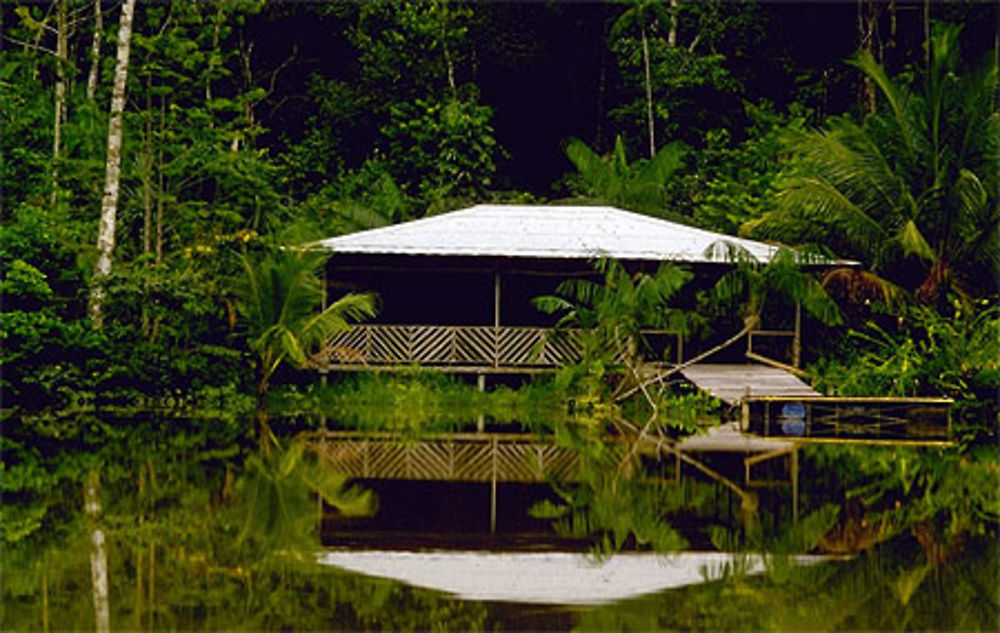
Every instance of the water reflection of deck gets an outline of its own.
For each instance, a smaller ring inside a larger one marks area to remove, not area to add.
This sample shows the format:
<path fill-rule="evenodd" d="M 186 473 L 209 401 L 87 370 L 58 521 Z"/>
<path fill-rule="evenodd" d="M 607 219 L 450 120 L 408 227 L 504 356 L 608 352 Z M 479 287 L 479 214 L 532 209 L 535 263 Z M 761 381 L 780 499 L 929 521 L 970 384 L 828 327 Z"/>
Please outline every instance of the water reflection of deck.
<path fill-rule="evenodd" d="M 576 450 L 558 445 L 553 439 L 526 433 L 451 433 L 412 438 L 389 432 L 319 431 L 304 436 L 314 451 L 337 471 L 352 478 L 480 482 L 543 482 L 551 480 L 573 480 L 579 475 L 580 457 Z M 782 455 L 794 450 L 795 443 L 754 438 L 743 434 L 732 424 L 724 424 L 676 443 L 665 443 L 650 439 L 642 441 L 639 453 L 666 460 L 673 459 L 678 466 L 683 454 L 726 453 L 741 454 L 756 463 L 763 457 Z M 609 450 L 625 450 L 622 438 L 608 437 Z"/>

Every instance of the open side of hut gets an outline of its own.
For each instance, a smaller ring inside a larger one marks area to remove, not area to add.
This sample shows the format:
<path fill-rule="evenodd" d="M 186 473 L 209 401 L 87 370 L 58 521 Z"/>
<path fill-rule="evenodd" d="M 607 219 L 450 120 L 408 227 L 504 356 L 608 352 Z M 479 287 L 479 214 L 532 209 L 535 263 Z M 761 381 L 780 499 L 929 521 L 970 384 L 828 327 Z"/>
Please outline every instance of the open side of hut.
<path fill-rule="evenodd" d="M 381 369 L 417 365 L 455 372 L 486 373 L 530 372 L 554 368 L 573 359 L 575 351 L 571 335 L 560 341 L 547 336 L 553 320 L 532 306 L 532 298 L 553 292 L 557 284 L 565 278 L 594 276 L 593 260 L 604 257 L 619 260 L 630 270 L 653 270 L 665 261 L 685 265 L 696 274 L 692 287 L 706 286 L 733 265 L 713 246 L 725 241 L 739 246 L 761 263 L 768 263 L 778 250 L 775 246 L 713 232 L 605 206 L 478 205 L 470 208 L 319 241 L 317 246 L 333 253 L 327 270 L 330 295 L 360 290 L 377 292 L 381 298 L 379 317 L 371 323 L 358 325 L 333 340 L 329 348 L 329 369 Z M 674 332 L 648 332 L 647 337 L 662 356 L 651 361 L 669 363 L 687 358 L 718 341 L 681 341 Z M 782 361 L 793 362 L 791 349 L 800 345 L 801 333 L 789 315 L 778 329 L 754 333 L 761 349 L 769 339 Z M 720 332 L 716 338 L 722 340 L 733 332 Z"/>

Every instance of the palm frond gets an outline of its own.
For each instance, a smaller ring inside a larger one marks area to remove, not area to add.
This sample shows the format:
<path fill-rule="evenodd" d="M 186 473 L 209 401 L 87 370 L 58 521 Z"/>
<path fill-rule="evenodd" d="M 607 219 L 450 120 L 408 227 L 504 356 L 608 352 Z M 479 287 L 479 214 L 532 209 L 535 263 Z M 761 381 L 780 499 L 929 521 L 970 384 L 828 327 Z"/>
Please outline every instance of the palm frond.
<path fill-rule="evenodd" d="M 589 186 L 592 194 L 599 196 L 607 189 L 607 184 L 610 179 L 610 169 L 607 163 L 601 157 L 582 141 L 576 138 L 571 138 L 567 144 L 566 149 L 566 155 Z"/>
<path fill-rule="evenodd" d="M 862 51 L 847 62 L 858 68 L 870 78 L 878 87 L 888 102 L 893 112 L 895 120 L 905 141 L 906 146 L 911 156 L 915 154 L 914 132 L 911 127 L 907 106 L 908 94 L 901 88 L 895 85 L 888 76 L 883 66 L 877 62 L 869 51 Z"/>
<path fill-rule="evenodd" d="M 913 220 L 908 220 L 901 228 L 896 237 L 897 241 L 906 255 L 915 255 L 928 261 L 934 261 L 936 257 L 935 253 L 926 240 Z"/>
<path fill-rule="evenodd" d="M 673 141 L 658 150 L 654 156 L 641 167 L 638 174 L 638 180 L 645 183 L 656 183 L 662 186 L 683 164 L 683 159 L 686 152 L 686 146 L 681 141 Z"/>

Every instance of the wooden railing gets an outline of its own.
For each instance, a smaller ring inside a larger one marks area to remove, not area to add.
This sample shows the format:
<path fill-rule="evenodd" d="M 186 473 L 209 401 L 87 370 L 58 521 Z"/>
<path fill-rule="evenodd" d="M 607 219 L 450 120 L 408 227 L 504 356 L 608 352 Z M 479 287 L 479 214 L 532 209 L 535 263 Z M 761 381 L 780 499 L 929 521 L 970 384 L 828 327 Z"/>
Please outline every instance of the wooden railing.
<path fill-rule="evenodd" d="M 797 368 L 799 364 L 799 358 L 801 351 L 796 347 L 800 344 L 795 332 L 791 330 L 753 330 L 748 333 L 747 340 L 747 349 L 746 356 L 751 359 L 771 364 L 777 364 L 786 368 Z"/>
<path fill-rule="evenodd" d="M 512 326 L 373 325 L 356 325 L 331 337 L 318 366 L 330 369 L 421 365 L 431 367 L 459 369 L 528 370 L 550 369 L 578 361 L 582 355 L 581 331 L 569 329 L 556 331 L 549 328 Z M 681 339 L 676 333 L 663 331 L 643 332 L 648 336 L 668 337 L 679 361 L 681 352 Z M 661 357 L 652 362 L 663 362 Z"/>

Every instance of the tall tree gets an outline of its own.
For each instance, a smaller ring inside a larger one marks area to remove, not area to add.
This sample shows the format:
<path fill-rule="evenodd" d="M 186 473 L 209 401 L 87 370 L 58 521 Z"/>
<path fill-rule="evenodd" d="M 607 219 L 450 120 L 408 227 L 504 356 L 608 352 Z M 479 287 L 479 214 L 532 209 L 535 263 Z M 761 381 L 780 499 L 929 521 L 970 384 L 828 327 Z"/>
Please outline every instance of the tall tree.
<path fill-rule="evenodd" d="M 53 131 L 51 206 L 55 205 L 57 199 L 59 186 L 59 163 L 61 159 L 62 139 L 62 131 L 67 109 L 67 78 L 69 27 L 67 21 L 67 0 L 57 0 L 57 18 L 56 33 L 57 37 L 56 58 L 56 76 Z"/>
<path fill-rule="evenodd" d="M 120 190 L 121 154 L 123 135 L 123 120 L 133 22 L 136 0 L 125 0 L 122 6 L 118 36 L 117 56 L 114 76 L 109 120 L 104 193 L 101 205 L 101 213 L 97 244 L 98 258 L 95 265 L 88 311 L 95 328 L 100 329 L 103 325 L 105 294 L 102 284 L 111 272 L 115 243 L 116 217 Z"/>
<path fill-rule="evenodd" d="M 103 17 L 101 4 L 101 0 L 94 0 L 94 23 L 91 43 L 90 58 L 90 66 L 87 83 L 86 96 L 89 101 L 94 101 L 99 77 L 101 46 L 103 34 Z"/>
<path fill-rule="evenodd" d="M 618 40 L 628 28 L 638 26 L 641 44 L 643 73 L 643 80 L 645 91 L 646 117 L 647 126 L 649 158 L 652 159 L 656 153 L 655 130 L 649 38 L 651 29 L 655 30 L 657 24 L 669 25 L 668 43 L 672 48 L 676 43 L 676 29 L 673 17 L 666 14 L 661 0 L 634 0 L 629 8 L 612 24 L 611 37 Z M 671 1 L 671 13 L 676 14 L 676 0 Z"/>
<path fill-rule="evenodd" d="M 649 157 L 656 153 L 658 137 L 682 137 L 692 143 L 711 120 L 702 104 L 706 97 L 713 100 L 710 117 L 725 120 L 728 113 L 725 97 L 734 109 L 740 106 L 735 98 L 742 84 L 729 68 L 728 57 L 743 55 L 756 39 L 758 26 L 756 9 L 752 5 L 716 2 L 667 2 L 663 0 L 634 0 L 613 25 L 609 34 L 609 46 L 616 56 L 623 81 L 619 104 L 610 114 L 635 139 L 644 138 Z"/>

